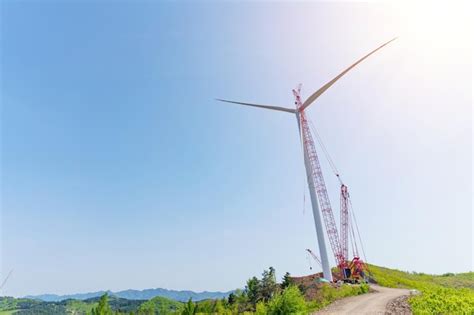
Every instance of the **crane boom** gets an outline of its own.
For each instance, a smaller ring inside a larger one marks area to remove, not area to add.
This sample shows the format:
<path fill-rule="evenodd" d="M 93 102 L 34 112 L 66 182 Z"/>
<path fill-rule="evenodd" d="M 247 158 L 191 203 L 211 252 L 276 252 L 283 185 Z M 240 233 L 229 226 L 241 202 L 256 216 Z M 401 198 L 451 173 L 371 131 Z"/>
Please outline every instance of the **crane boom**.
<path fill-rule="evenodd" d="M 342 254 L 344 258 L 344 261 L 348 261 L 349 253 L 348 247 L 349 225 L 349 220 L 348 199 L 349 195 L 348 190 L 346 185 L 342 184 L 341 183 L 340 206 L 340 220 L 341 242 L 341 248 Z"/>
<path fill-rule="evenodd" d="M 382 48 L 394 40 L 394 38 L 375 49 L 357 61 L 312 94 L 306 101 L 302 102 L 300 94 L 301 86 L 293 90 L 295 100 L 296 110 L 285 107 L 233 101 L 221 99 L 216 99 L 223 102 L 259 108 L 285 112 L 295 114 L 297 121 L 300 135 L 304 150 L 304 161 L 315 223 L 318 245 L 320 253 L 324 276 L 328 281 L 332 281 L 332 275 L 325 243 L 324 227 L 337 265 L 341 269 L 347 269 L 347 262 L 348 254 L 347 243 L 349 223 L 348 198 L 347 187 L 340 188 L 346 191 L 341 194 L 341 209 L 345 207 L 341 216 L 341 234 L 342 238 L 339 238 L 338 228 L 335 221 L 328 194 L 315 146 L 306 115 L 305 110 L 310 105 L 337 81 L 357 65 Z M 323 228 L 322 218 L 325 222 Z"/>
<path fill-rule="evenodd" d="M 306 249 L 306 250 L 318 264 L 322 267 L 322 265 L 321 261 L 310 249 Z"/>
<path fill-rule="evenodd" d="M 336 261 L 337 265 L 342 265 L 345 261 L 341 251 L 340 240 L 338 235 L 338 231 L 327 190 L 313 138 L 310 129 L 306 114 L 302 106 L 300 95 L 300 90 L 296 88 L 293 92 L 295 96 L 295 100 L 298 111 L 298 116 L 305 155 L 307 162 L 307 173 L 310 192 L 316 191 L 317 201 L 321 211 L 330 245 Z M 325 278 L 329 278 L 328 280 L 332 281 L 332 275 L 327 275 L 328 271 L 323 270 Z M 322 258 L 324 263 L 324 258 L 322 253 Z"/>

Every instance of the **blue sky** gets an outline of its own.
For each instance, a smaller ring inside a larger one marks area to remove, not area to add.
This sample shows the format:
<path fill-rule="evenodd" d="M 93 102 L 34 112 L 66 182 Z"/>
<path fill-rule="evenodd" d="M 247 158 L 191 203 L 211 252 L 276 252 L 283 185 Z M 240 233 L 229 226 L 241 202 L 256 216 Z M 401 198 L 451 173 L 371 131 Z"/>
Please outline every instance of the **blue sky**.
<path fill-rule="evenodd" d="M 216 97 L 293 107 L 291 89 L 303 82 L 303 96 L 307 96 L 364 54 L 398 34 L 401 38 L 360 65 L 326 92 L 308 111 L 351 192 L 369 262 L 395 268 L 436 273 L 472 270 L 472 176 L 471 54 L 465 10 L 455 7 L 425 8 L 353 3 L 202 3 L 81 1 L 69 2 L 2 1 L 1 112 L 2 151 L 1 254 L 2 278 L 12 267 L 15 271 L 2 293 L 15 296 L 44 293 L 69 293 L 107 289 L 166 287 L 171 289 L 228 290 L 243 286 L 246 279 L 273 265 L 280 277 L 286 270 L 295 275 L 310 273 L 304 248 L 315 248 L 316 242 L 310 204 L 302 205 L 306 187 L 300 144 L 293 116 L 214 102 Z M 325 159 L 321 157 L 332 204 L 338 218 L 338 185 Z"/>

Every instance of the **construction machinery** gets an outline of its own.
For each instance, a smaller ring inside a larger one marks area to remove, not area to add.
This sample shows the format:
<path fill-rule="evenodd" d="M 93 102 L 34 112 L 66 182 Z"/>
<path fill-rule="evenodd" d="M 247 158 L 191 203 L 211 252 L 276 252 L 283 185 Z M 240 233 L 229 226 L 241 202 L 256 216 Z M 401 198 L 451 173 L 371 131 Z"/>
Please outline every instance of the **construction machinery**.
<path fill-rule="evenodd" d="M 313 213 L 321 264 L 324 278 L 329 281 L 333 280 L 324 237 L 328 238 L 336 264 L 342 275 L 343 279 L 350 281 L 356 278 L 360 278 L 364 273 L 365 265 L 356 251 L 353 258 L 349 261 L 348 241 L 350 232 L 354 233 L 354 224 L 351 224 L 351 210 L 348 190 L 340 178 L 339 174 L 335 172 L 341 183 L 341 217 L 340 228 L 337 227 L 327 190 L 313 137 L 311 132 L 310 121 L 306 113 L 306 109 L 338 80 L 353 68 L 380 49 L 396 39 L 396 37 L 375 49 L 357 61 L 324 85 L 303 101 L 301 97 L 301 85 L 292 90 L 295 101 L 295 108 L 240 102 L 221 99 L 216 100 L 224 102 L 283 112 L 295 115 L 299 132 L 299 136 L 303 147 L 303 157 L 305 166 Z M 354 244 L 356 235 L 352 239 Z"/>
<path fill-rule="evenodd" d="M 316 263 L 317 262 L 322 268 L 322 264 L 320 260 L 310 249 L 306 249 L 306 250 Z M 312 267 L 309 268 L 312 269 Z"/>

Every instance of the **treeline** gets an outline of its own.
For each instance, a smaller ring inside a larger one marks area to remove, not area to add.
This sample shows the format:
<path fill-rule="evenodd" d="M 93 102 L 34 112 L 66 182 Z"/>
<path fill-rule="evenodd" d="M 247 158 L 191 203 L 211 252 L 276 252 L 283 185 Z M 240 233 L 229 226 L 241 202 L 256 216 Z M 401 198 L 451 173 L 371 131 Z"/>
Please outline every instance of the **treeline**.
<path fill-rule="evenodd" d="M 247 281 L 244 290 L 237 290 L 226 298 L 194 302 L 190 299 L 187 303 L 173 301 L 163 298 L 155 298 L 143 303 L 135 312 L 124 313 L 117 310 L 113 311 L 107 302 L 107 295 L 103 296 L 96 307 L 92 310 L 91 315 L 111 315 L 118 314 L 141 315 L 170 314 L 179 315 L 218 314 L 226 315 L 241 314 L 273 315 L 294 314 L 305 314 L 321 308 L 340 298 L 368 292 L 368 286 L 364 284 L 360 285 L 347 285 L 335 286 L 328 284 L 318 284 L 318 295 L 311 300 L 306 300 L 304 296 L 305 287 L 294 285 L 289 273 L 286 273 L 280 284 L 276 281 L 275 268 L 271 267 L 262 273 L 261 278 L 253 277 Z"/>
<path fill-rule="evenodd" d="M 271 267 L 263 272 L 261 278 L 253 277 L 247 281 L 246 285 L 244 290 L 237 290 L 226 298 L 214 300 L 206 300 L 194 302 L 190 299 L 187 303 L 181 303 L 162 298 L 158 299 L 160 303 L 156 303 L 156 298 L 143 303 L 136 312 L 122 312 L 118 310 L 113 310 L 108 302 L 108 295 L 104 294 L 100 299 L 98 305 L 91 310 L 90 315 L 114 315 L 119 314 L 142 315 L 169 314 L 196 315 L 194 314 L 221 314 L 225 315 L 238 314 L 305 314 L 308 310 L 308 305 L 299 289 L 290 282 L 289 274 L 287 273 L 280 284 L 276 282 L 275 269 Z M 173 303 L 166 303 L 168 301 Z"/>
<path fill-rule="evenodd" d="M 0 314 L 31 315 L 61 315 L 65 314 L 86 315 L 154 315 L 158 314 L 173 315 L 220 314 L 226 315 L 243 314 L 267 314 L 271 315 L 288 314 L 306 314 L 319 309 L 342 297 L 361 294 L 368 291 L 368 286 L 364 284 L 360 285 L 339 285 L 324 283 L 318 283 L 317 278 L 303 281 L 292 278 L 288 272 L 280 282 L 276 281 L 275 268 L 271 267 L 267 270 L 264 270 L 260 277 L 253 277 L 247 280 L 244 289 L 235 291 L 225 298 L 204 300 L 195 302 L 190 299 L 187 303 L 177 301 L 162 297 L 155 297 L 149 300 L 129 300 L 105 294 L 99 298 L 93 298 L 86 300 L 66 300 L 59 302 L 46 302 L 29 299 L 18 299 L 6 297 L 0 297 Z"/>
<path fill-rule="evenodd" d="M 231 293 L 227 299 L 217 300 L 207 300 L 194 303 L 190 300 L 186 305 L 181 314 L 185 315 L 202 314 L 222 314 L 226 315 L 237 314 L 304 314 L 308 309 L 307 304 L 302 294 L 298 288 L 290 283 L 289 273 L 286 274 L 281 284 L 277 283 L 275 275 L 275 269 L 271 267 L 263 272 L 261 278 L 253 277 L 247 281 L 246 285 L 244 290 L 236 290 L 235 293 Z"/>

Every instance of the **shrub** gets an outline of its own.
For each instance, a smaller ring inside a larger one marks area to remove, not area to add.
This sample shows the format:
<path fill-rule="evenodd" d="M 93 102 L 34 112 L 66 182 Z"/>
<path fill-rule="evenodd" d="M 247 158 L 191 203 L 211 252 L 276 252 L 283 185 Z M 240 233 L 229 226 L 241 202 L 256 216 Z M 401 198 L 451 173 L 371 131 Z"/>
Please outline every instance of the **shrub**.
<path fill-rule="evenodd" d="M 268 313 L 267 308 L 264 302 L 258 302 L 256 306 L 256 310 L 255 314 L 258 315 L 266 315 Z"/>
<path fill-rule="evenodd" d="M 299 290 L 296 286 L 290 285 L 281 293 L 276 294 L 268 303 L 268 307 L 267 314 L 272 315 L 300 314 L 305 314 L 307 311 L 307 306 L 303 296 Z"/>
<path fill-rule="evenodd" d="M 369 292 L 369 288 L 368 284 L 364 283 L 363 282 L 360 286 L 360 292 L 361 294 L 366 293 L 368 293 Z"/>

